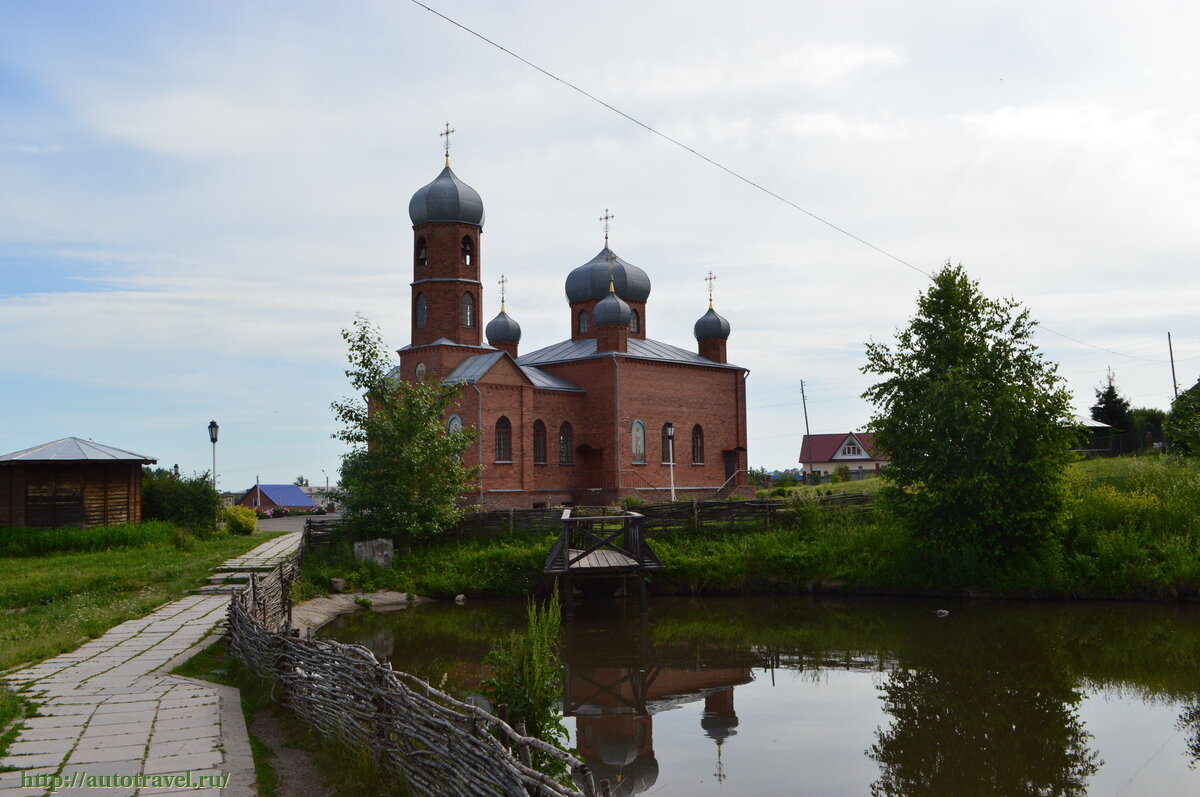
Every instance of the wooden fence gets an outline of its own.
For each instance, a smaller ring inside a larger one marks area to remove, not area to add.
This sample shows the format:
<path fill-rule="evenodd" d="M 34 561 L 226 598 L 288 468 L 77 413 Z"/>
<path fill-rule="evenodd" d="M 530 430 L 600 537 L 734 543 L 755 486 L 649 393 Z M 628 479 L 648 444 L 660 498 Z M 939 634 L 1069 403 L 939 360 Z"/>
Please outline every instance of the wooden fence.
<path fill-rule="evenodd" d="M 640 506 L 634 510 L 645 517 L 644 528 L 647 535 L 671 531 L 714 529 L 749 520 L 759 520 L 771 526 L 777 523 L 777 514 L 793 506 L 795 502 L 787 500 L 740 500 L 736 501 L 688 501 Z M 562 508 L 527 510 L 512 509 L 470 513 L 446 533 L 451 536 L 467 538 L 494 536 L 515 531 L 534 532 L 557 535 L 561 529 Z M 817 502 L 821 509 L 829 511 L 839 510 L 866 511 L 873 507 L 873 494 L 864 492 L 847 492 L 818 497 Z"/>
<path fill-rule="evenodd" d="M 534 795 L 586 797 L 607 794 L 607 781 L 597 791 L 587 764 L 539 739 L 527 736 L 494 715 L 430 687 L 429 683 L 379 662 L 368 648 L 326 640 L 297 638 L 290 634 L 290 609 L 286 588 L 298 569 L 298 559 L 293 559 L 263 578 L 254 578 L 249 588 L 231 599 L 227 623 L 231 652 L 262 676 L 274 678 L 282 687 L 283 701 L 295 714 L 326 737 L 351 749 L 370 750 L 382 777 L 404 780 L 415 795 Z M 529 762 L 529 748 L 535 748 L 560 761 L 571 772 L 579 792 L 534 769 Z"/>

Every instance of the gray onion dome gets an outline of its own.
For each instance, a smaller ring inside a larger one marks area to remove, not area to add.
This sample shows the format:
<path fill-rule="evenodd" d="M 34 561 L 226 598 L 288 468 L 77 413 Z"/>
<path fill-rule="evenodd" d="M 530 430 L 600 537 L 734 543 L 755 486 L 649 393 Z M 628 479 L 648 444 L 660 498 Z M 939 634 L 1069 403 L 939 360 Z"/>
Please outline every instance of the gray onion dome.
<path fill-rule="evenodd" d="M 409 211 L 410 217 L 414 226 L 429 222 L 459 222 L 482 226 L 485 218 L 483 205 L 480 195 L 472 188 L 461 181 L 447 165 L 434 181 L 416 191 L 410 200 Z"/>
<path fill-rule="evenodd" d="M 697 321 L 694 326 L 694 335 L 697 341 L 715 339 L 727 340 L 731 331 L 731 326 L 725 318 L 716 313 L 711 305 L 706 314 Z"/>
<path fill-rule="evenodd" d="M 520 343 L 521 329 L 518 323 L 502 309 L 499 314 L 486 325 L 485 332 L 488 342 L 492 344 L 505 342 L 510 343 Z"/>
<path fill-rule="evenodd" d="M 619 258 L 607 246 L 589 262 L 572 270 L 567 277 L 565 286 L 568 303 L 601 299 L 609 292 L 610 276 L 610 260 L 612 266 L 611 279 L 618 297 L 630 301 L 646 302 L 651 290 L 651 283 L 645 271 Z"/>
<path fill-rule="evenodd" d="M 707 711 L 702 713 L 701 726 L 706 736 L 720 742 L 738 733 L 736 729 L 739 724 L 739 718 L 734 714 L 723 714 Z"/>
<path fill-rule="evenodd" d="M 594 308 L 592 312 L 593 320 L 595 326 L 615 325 L 628 326 L 631 318 L 631 310 L 628 304 L 613 292 L 609 292 Z"/>

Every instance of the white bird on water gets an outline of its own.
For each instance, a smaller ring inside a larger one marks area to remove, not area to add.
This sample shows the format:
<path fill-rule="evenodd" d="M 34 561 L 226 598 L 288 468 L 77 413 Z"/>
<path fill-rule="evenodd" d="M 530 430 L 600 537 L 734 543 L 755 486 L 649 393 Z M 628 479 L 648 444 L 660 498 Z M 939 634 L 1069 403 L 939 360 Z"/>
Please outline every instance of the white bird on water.
<path fill-rule="evenodd" d="M 949 615 L 949 611 L 944 609 L 940 609 L 935 611 L 935 616 L 940 618 L 945 617 Z"/>

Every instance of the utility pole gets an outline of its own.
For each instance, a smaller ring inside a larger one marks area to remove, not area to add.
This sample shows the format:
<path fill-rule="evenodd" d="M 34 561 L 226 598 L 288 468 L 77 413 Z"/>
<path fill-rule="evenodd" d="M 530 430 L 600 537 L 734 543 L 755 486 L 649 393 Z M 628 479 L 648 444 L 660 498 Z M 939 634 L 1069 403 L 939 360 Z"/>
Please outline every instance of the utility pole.
<path fill-rule="evenodd" d="M 812 448 L 812 444 L 809 426 L 806 403 L 805 384 L 804 380 L 801 380 L 801 388 L 803 412 L 805 421 L 805 434 L 808 439 L 810 459 L 807 472 L 809 478 L 807 481 L 815 484 L 815 475 L 813 471 L 813 463 L 811 462 Z"/>
<path fill-rule="evenodd" d="M 1178 399 L 1178 385 L 1176 377 L 1175 364 L 1174 362 L 1172 341 L 1170 332 L 1168 332 L 1168 343 L 1171 367 L 1173 389 L 1174 393 L 1174 398 Z"/>

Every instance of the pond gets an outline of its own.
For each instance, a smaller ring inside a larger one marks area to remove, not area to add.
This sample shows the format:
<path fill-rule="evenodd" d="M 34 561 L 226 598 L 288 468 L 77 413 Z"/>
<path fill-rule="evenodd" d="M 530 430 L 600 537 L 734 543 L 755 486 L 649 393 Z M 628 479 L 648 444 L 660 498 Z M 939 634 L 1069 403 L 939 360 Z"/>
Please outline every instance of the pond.
<path fill-rule="evenodd" d="M 618 785 L 622 795 L 972 795 L 1200 795 L 1200 607 L 1185 605 L 782 597 L 693 599 L 654 597 L 645 616 L 634 602 L 597 598 L 579 603 L 576 616 L 564 625 L 562 657 L 566 672 L 563 707 L 573 744 L 598 775 Z M 524 627 L 524 605 L 508 602 L 471 602 L 464 606 L 435 604 L 393 613 L 362 612 L 337 619 L 321 635 L 366 645 L 395 666 L 460 695 L 470 695 L 488 673 L 480 662 L 498 636 Z"/>

